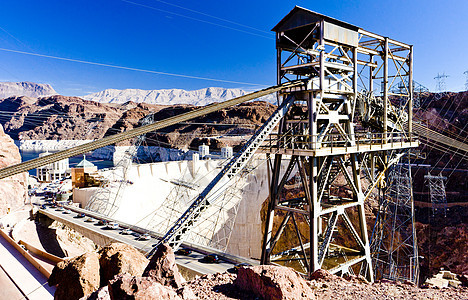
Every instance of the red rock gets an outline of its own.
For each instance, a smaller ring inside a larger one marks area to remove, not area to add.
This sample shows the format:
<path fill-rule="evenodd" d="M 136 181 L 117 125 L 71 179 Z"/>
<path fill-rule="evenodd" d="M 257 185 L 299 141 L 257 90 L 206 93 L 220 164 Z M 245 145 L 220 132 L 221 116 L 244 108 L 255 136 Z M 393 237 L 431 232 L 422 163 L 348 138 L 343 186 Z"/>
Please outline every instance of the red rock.
<path fill-rule="evenodd" d="M 459 275 L 458 274 L 457 279 L 461 282 L 462 286 L 468 287 L 468 275 L 466 274 L 461 274 L 463 275 Z"/>
<path fill-rule="evenodd" d="M 99 258 L 97 253 L 89 252 L 75 258 L 58 263 L 54 268 L 51 275 L 48 280 L 50 286 L 55 285 L 57 286 L 54 299 L 64 299 L 68 300 L 79 299 L 93 292 L 98 289 L 100 280 L 99 275 Z"/>
<path fill-rule="evenodd" d="M 172 249 L 169 245 L 165 244 L 161 244 L 147 266 L 143 273 L 143 277 L 149 277 L 165 286 L 169 286 L 173 288 L 181 288 L 185 280 L 181 275 L 178 270 L 177 266 L 175 262 L 175 257 L 174 253 Z"/>
<path fill-rule="evenodd" d="M 89 295 L 82 298 L 79 299 L 81 300 L 111 300 L 108 289 L 108 285 L 97 290 Z"/>
<path fill-rule="evenodd" d="M 108 286 L 110 298 L 113 300 L 137 299 L 154 299 L 177 300 L 182 300 L 175 291 L 168 287 L 164 286 L 148 277 L 138 277 L 127 274 L 120 274 L 110 281 Z"/>
<path fill-rule="evenodd" d="M 122 273 L 128 273 L 133 276 L 141 276 L 149 261 L 143 254 L 131 246 L 123 243 L 112 243 L 112 244 L 102 248 L 99 252 L 100 274 L 100 286 L 106 286 L 109 280 L 113 279 L 115 275 Z"/>
<path fill-rule="evenodd" d="M 189 286 L 185 285 L 183 287 L 177 290 L 177 293 L 182 299 L 187 300 L 194 300 L 198 299 L 194 292 Z"/>
<path fill-rule="evenodd" d="M 234 282 L 236 286 L 244 290 L 249 291 L 267 300 L 278 300 L 282 299 L 286 300 L 301 299 L 315 299 L 315 296 L 312 290 L 307 283 L 295 270 L 291 268 L 267 265 L 261 265 L 263 266 L 258 266 L 243 268 L 239 269 L 237 278 Z"/>
<path fill-rule="evenodd" d="M 0 216 L 12 211 L 24 205 L 27 193 L 27 173 L 22 173 L 7 178 L 0 181 Z M 0 123 L 0 144 L 2 145 L 0 148 L 0 168 L 2 168 L 22 162 L 18 147 L 15 144 L 12 138 L 8 135 L 4 133 L 2 125 Z"/>
<path fill-rule="evenodd" d="M 332 274 L 326 270 L 320 269 L 317 270 L 311 274 L 311 276 L 310 280 L 319 280 L 317 279 L 326 280 L 337 280 L 339 277 Z"/>

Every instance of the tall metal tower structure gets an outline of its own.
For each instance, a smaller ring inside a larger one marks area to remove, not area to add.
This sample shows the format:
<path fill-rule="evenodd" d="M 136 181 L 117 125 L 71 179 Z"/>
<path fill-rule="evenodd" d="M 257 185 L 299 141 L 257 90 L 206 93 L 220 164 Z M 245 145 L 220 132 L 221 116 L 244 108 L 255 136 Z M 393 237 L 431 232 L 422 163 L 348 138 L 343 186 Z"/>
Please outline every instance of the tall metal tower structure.
<path fill-rule="evenodd" d="M 413 107 L 415 108 L 419 108 L 421 104 L 420 101 L 421 95 L 424 93 L 429 92 L 429 89 L 417 82 L 413 80 Z M 399 97 L 399 95 L 403 95 L 403 101 L 406 97 L 405 96 L 407 93 L 406 87 L 408 86 L 408 82 L 400 82 L 397 86 L 393 87 L 391 91 L 392 95 L 396 97 Z"/>
<path fill-rule="evenodd" d="M 283 89 L 279 95 L 283 99 L 294 97 L 294 104 L 280 122 L 277 135 L 273 136 L 270 144 L 262 149 L 267 153 L 271 173 L 269 202 L 266 217 L 261 260 L 262 264 L 275 264 L 292 266 L 309 275 L 320 267 L 338 274 L 361 271 L 371 282 L 374 278 L 365 215 L 364 202 L 373 195 L 373 190 L 382 180 L 389 167 L 398 161 L 398 151 L 412 147 L 416 147 L 418 143 L 412 136 L 412 107 L 413 93 L 412 46 L 369 32 L 349 24 L 297 6 L 272 29 L 276 32 L 277 64 L 277 84 L 301 78 L 306 84 L 300 87 Z M 378 163 L 373 168 L 368 183 L 363 187 L 361 166 L 364 158 L 371 153 Z M 398 96 L 407 99 L 399 109 L 391 104 L 391 88 L 401 83 L 406 92 Z M 382 84 L 381 95 L 373 95 L 374 87 Z M 292 183 L 293 179 L 300 177 L 300 187 Z"/>
<path fill-rule="evenodd" d="M 449 77 L 449 76 L 444 73 L 440 74 L 439 72 L 436 77 L 433 78 L 436 79 L 436 92 L 438 93 L 442 93 L 446 92 L 446 84 L 445 79 Z"/>
<path fill-rule="evenodd" d="M 371 242 L 371 246 L 374 268 L 374 273 L 376 278 L 384 278 L 392 280 L 410 281 L 418 285 L 419 271 L 419 260 L 416 235 L 414 224 L 414 207 L 412 191 L 412 184 L 409 151 L 399 163 L 392 166 L 386 181 L 385 189 L 379 200 L 379 208 L 377 218 L 375 223 Z"/>
<path fill-rule="evenodd" d="M 463 73 L 466 75 L 465 87 L 465 91 L 468 91 L 468 70 Z"/>
<path fill-rule="evenodd" d="M 118 209 L 123 195 L 124 190 L 129 183 L 127 176 L 127 173 L 137 155 L 139 147 L 146 138 L 146 134 L 138 136 L 135 140 L 134 145 L 131 145 L 125 152 L 122 158 L 117 163 L 107 178 L 103 179 L 99 188 L 96 193 L 93 194 L 86 206 L 86 209 L 92 211 L 108 216 L 113 216 Z M 143 126 L 152 123 L 154 120 L 154 115 L 150 114 L 141 120 L 141 125 Z"/>
<path fill-rule="evenodd" d="M 447 178 L 441 174 L 437 175 L 433 175 L 429 174 L 424 176 L 425 182 L 429 189 L 431 203 L 432 205 L 432 212 L 433 216 L 439 213 L 443 213 L 444 217 L 446 217 L 447 207 L 447 203 L 445 187 L 445 182 Z"/>

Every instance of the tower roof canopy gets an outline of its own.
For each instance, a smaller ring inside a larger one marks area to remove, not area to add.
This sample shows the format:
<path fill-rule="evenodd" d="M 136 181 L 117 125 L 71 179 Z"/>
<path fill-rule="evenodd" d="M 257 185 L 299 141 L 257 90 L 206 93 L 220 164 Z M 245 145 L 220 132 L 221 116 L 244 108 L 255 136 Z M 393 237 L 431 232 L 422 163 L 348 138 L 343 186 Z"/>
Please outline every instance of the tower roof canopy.
<path fill-rule="evenodd" d="M 356 47 L 358 46 L 358 32 L 360 28 L 354 25 L 326 16 L 298 6 L 295 7 L 271 30 L 281 34 L 278 38 L 277 42 L 281 47 L 294 48 L 300 43 L 302 47 L 311 48 L 315 42 L 319 40 L 321 35 L 321 29 L 323 32 L 323 38 L 330 42 Z M 316 26 L 323 23 L 323 28 Z"/>
<path fill-rule="evenodd" d="M 315 23 L 319 21 L 323 20 L 329 23 L 355 31 L 358 31 L 360 28 L 356 26 L 319 13 L 297 6 L 295 6 L 271 31 L 280 32 Z"/>

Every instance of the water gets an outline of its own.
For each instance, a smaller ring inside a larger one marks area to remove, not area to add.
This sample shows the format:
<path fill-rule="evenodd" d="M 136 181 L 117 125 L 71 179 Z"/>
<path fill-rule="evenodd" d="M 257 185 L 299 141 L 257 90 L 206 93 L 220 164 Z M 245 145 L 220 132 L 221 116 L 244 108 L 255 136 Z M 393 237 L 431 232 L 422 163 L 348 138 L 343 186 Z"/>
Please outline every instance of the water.
<path fill-rule="evenodd" d="M 98 169 L 108 168 L 114 166 L 113 161 L 109 160 L 105 160 L 97 159 L 92 158 L 90 153 L 89 153 L 87 154 L 86 155 L 86 160 L 90 161 L 92 163 L 97 166 Z M 22 158 L 22 162 L 23 162 L 39 157 L 40 152 L 41 153 L 45 151 L 24 150 L 20 150 L 20 153 Z M 82 161 L 83 157 L 83 155 L 79 155 L 74 157 L 69 158 L 69 164 L 70 168 L 71 168 L 77 165 L 78 163 Z M 36 170 L 34 169 L 29 171 L 30 176 L 31 175 L 36 175 Z M 52 153 L 54 152 L 50 151 L 48 152 Z"/>

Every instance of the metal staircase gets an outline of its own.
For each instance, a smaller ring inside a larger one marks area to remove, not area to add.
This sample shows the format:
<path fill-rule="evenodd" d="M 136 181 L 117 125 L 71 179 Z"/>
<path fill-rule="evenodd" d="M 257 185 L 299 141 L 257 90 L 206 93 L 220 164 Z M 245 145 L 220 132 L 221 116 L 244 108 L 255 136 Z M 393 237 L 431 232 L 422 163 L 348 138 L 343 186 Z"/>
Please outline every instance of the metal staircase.
<path fill-rule="evenodd" d="M 232 179 L 242 171 L 259 147 L 269 135 L 289 109 L 295 99 L 289 95 L 272 115 L 244 146 L 222 169 L 218 174 L 197 197 L 189 207 L 173 225 L 156 246 L 148 253 L 148 257 L 152 256 L 156 250 L 158 245 L 162 243 L 168 243 L 173 249 L 177 249 L 186 238 L 188 234 L 200 219 L 205 210 L 216 203 L 216 202 L 232 183 Z"/>

